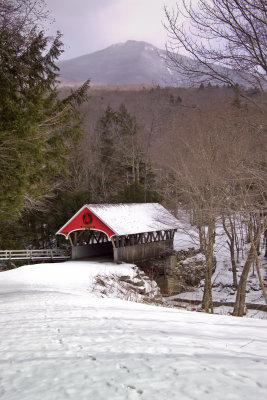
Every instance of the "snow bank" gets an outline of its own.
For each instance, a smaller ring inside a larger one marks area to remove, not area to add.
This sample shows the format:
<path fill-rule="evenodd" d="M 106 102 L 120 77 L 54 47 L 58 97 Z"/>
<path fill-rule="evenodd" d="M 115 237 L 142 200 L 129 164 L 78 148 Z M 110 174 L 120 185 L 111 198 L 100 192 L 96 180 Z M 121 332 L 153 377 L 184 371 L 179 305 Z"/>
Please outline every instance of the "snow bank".
<path fill-rule="evenodd" d="M 104 263 L 91 261 L 69 261 L 61 263 L 45 263 L 25 266 L 1 273 L 0 278 L 0 292 L 25 291 L 32 290 L 53 291 L 73 293 L 88 293 L 96 275 L 104 275 L 108 276 L 113 275 L 135 277 L 137 268 L 132 264 L 116 264 L 112 262 L 108 262 Z"/>
<path fill-rule="evenodd" d="M 59 264 L 42 264 L 22 267 L 15 270 L 0 273 L 0 362 L 1 366 L 0 387 L 0 400 L 51 400 L 82 399 L 107 400 L 148 400 L 152 399 L 185 400 L 193 399 L 228 400 L 265 400 L 267 396 L 267 321 L 249 320 L 231 317 L 188 312 L 174 309 L 153 306 L 110 298 L 98 298 L 88 293 L 88 282 L 101 271 L 108 274 L 119 271 L 124 275 L 135 274 L 132 264 L 102 264 L 91 262 L 67 262 Z"/>

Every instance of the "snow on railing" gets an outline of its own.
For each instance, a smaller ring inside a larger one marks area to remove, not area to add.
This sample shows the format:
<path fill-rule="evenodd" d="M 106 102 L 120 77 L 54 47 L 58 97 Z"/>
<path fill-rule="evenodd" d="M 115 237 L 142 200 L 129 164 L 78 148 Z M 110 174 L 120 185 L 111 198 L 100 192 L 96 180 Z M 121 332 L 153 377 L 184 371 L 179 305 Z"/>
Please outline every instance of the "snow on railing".
<path fill-rule="evenodd" d="M 48 260 L 59 259 L 68 259 L 72 256 L 70 256 L 70 252 L 69 250 L 61 249 L 38 249 L 30 250 L 26 249 L 28 250 L 0 250 L 0 260 L 19 260 L 24 259 L 33 260 L 44 259 Z"/>

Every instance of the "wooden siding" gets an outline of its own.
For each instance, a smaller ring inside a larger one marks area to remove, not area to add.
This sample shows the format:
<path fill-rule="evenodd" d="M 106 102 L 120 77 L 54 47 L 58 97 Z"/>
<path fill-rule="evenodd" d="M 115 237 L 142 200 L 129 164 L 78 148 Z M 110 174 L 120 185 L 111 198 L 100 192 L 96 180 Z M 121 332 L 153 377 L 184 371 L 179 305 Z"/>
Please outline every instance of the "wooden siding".
<path fill-rule="evenodd" d="M 147 260 L 147 259 L 160 257 L 172 250 L 173 250 L 173 239 L 168 239 L 170 240 L 165 240 L 154 242 L 147 243 L 128 246 L 120 247 L 113 248 L 114 259 L 115 263 L 121 261 L 133 263 L 137 261 Z"/>

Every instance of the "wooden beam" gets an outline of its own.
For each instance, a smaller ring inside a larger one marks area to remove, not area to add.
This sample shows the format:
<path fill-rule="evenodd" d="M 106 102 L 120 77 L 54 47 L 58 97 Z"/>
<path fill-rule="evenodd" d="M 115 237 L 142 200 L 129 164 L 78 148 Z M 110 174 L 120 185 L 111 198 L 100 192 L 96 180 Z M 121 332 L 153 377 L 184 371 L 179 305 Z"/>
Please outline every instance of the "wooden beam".
<path fill-rule="evenodd" d="M 113 248 L 116 248 L 116 246 L 114 242 L 114 237 L 111 237 L 111 241 Z"/>
<path fill-rule="evenodd" d="M 68 238 L 72 247 L 73 245 L 74 247 L 73 242 L 71 238 L 71 233 L 68 237 Z"/>

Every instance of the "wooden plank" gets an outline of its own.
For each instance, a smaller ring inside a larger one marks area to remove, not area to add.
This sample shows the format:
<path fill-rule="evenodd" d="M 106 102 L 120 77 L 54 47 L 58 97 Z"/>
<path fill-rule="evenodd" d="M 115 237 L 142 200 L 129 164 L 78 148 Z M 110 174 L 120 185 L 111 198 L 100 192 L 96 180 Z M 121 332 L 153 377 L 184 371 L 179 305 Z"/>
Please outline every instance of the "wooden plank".
<path fill-rule="evenodd" d="M 111 241 L 113 248 L 116 248 L 116 245 L 114 241 L 114 237 L 111 237 Z"/>
<path fill-rule="evenodd" d="M 171 249 L 173 249 L 173 240 L 163 240 L 161 241 L 152 242 L 150 243 L 138 244 L 130 246 L 120 247 L 117 248 L 116 257 L 116 261 L 134 262 L 148 259 L 158 257 L 169 251 Z"/>
<path fill-rule="evenodd" d="M 71 237 L 71 233 L 68 238 L 70 242 L 71 246 L 73 246 L 73 242 Z"/>

